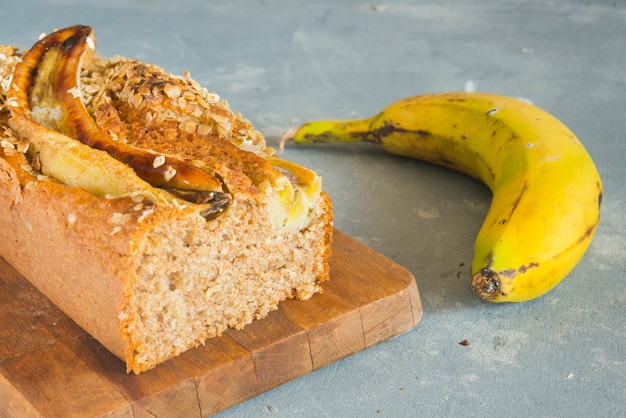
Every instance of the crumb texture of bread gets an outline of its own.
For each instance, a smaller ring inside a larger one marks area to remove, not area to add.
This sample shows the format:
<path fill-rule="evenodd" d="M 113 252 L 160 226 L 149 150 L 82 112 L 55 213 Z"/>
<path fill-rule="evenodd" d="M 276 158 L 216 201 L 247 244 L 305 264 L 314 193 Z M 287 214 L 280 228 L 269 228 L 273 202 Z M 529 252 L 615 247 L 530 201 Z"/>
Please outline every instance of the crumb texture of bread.
<path fill-rule="evenodd" d="M 122 316 L 132 352 L 126 356 L 133 359 L 137 369 L 159 362 L 203 342 L 207 338 L 218 336 L 227 328 L 240 329 L 253 320 L 262 318 L 277 308 L 279 302 L 288 298 L 307 299 L 321 290 L 319 282 L 328 278 L 326 246 L 314 244 L 328 239 L 327 222 L 314 222 L 305 230 L 286 233 L 271 231 L 260 210 L 251 202 L 235 200 L 228 216 L 223 216 L 209 223 L 198 217 L 189 217 L 173 222 L 160 222 L 158 227 L 151 227 L 138 244 L 134 267 L 134 276 L 127 291 L 130 296 Z M 320 205 L 318 214 L 323 215 L 327 209 Z"/>
<path fill-rule="evenodd" d="M 172 157 L 188 161 L 216 175 L 230 197 L 227 208 L 207 217 L 195 206 L 173 197 L 166 201 L 146 198 L 146 194 L 96 195 L 79 183 L 68 184 L 48 173 L 28 136 L 40 129 L 58 129 L 38 122 L 22 132 L 12 123 L 14 100 L 11 94 L 13 72 L 20 61 L 19 48 L 0 45 L 0 224 L 4 231 L 0 246 L 0 254 L 76 322 L 114 354 L 126 362 L 128 372 L 141 373 L 232 328 L 239 329 L 276 309 L 281 301 L 292 298 L 305 300 L 322 290 L 320 283 L 329 279 L 328 265 L 332 235 L 332 204 L 315 173 L 302 168 L 290 173 L 288 165 L 274 164 L 278 159 L 263 137 L 241 114 L 232 112 L 227 102 L 200 86 L 189 75 L 173 76 L 153 65 L 118 57 L 105 59 L 89 51 L 84 57 L 80 78 L 80 98 L 93 121 L 114 140 L 155 153 L 154 167 Z M 301 212 L 296 223 L 278 222 L 272 208 L 283 205 L 281 210 L 290 210 L 285 201 Z M 49 108 L 23 114 L 44 119 L 50 116 Z M 105 152 L 94 150 L 95 158 L 111 158 Z M 59 128 L 59 134 L 70 135 Z"/>

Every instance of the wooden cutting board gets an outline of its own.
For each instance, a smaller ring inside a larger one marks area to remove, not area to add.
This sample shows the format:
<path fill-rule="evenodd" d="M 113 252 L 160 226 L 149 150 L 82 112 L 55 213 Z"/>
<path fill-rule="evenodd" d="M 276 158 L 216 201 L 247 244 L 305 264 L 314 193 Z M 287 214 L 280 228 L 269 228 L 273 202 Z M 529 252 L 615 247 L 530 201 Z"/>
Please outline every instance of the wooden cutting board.
<path fill-rule="evenodd" d="M 126 374 L 124 363 L 112 355 L 66 316 L 0 257 L 0 417 L 83 417 L 201 417 L 210 416 L 250 398 L 414 328 L 421 319 L 422 308 L 416 283 L 410 272 L 339 231 L 335 231 L 331 260 L 331 281 L 323 284 L 324 294 L 314 296 L 308 301 L 286 301 L 281 304 L 279 310 L 239 331 L 231 331 L 140 375 Z"/>

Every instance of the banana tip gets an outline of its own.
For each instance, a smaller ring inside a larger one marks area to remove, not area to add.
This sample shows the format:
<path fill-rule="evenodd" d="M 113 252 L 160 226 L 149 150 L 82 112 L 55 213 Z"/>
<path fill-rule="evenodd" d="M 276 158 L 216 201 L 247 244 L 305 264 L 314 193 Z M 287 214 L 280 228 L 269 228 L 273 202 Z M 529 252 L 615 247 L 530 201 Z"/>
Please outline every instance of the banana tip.
<path fill-rule="evenodd" d="M 489 268 L 483 268 L 472 277 L 472 288 L 479 297 L 484 300 L 491 300 L 496 298 L 501 292 L 501 281 L 497 273 Z"/>

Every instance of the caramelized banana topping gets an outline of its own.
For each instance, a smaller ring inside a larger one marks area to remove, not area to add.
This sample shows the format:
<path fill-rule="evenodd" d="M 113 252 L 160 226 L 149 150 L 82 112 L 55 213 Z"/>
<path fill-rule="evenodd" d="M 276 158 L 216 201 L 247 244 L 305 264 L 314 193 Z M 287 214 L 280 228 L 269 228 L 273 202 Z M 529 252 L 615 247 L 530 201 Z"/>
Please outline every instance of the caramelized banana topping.
<path fill-rule="evenodd" d="M 78 25 L 54 32 L 38 42 L 22 56 L 22 60 L 15 68 L 10 95 L 15 104 L 11 108 L 12 116 L 29 118 L 47 127 L 77 140 L 90 147 L 107 152 L 110 156 L 130 166 L 139 177 L 154 186 L 166 190 L 178 198 L 194 203 L 212 205 L 207 214 L 221 212 L 229 205 L 231 198 L 222 181 L 209 167 L 198 165 L 174 156 L 163 155 L 118 141 L 96 124 L 82 102 L 79 80 L 83 55 L 95 46 L 91 27 Z"/>

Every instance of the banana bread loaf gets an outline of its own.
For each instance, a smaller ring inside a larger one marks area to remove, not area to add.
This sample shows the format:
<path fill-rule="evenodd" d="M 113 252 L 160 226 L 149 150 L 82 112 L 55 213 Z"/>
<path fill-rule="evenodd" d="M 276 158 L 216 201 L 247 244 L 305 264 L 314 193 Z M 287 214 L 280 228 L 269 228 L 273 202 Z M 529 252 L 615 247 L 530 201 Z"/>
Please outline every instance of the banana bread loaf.
<path fill-rule="evenodd" d="M 3 232 L 0 254 L 85 330 L 126 363 L 128 372 L 140 373 L 231 328 L 239 329 L 253 320 L 263 318 L 286 298 L 306 299 L 321 290 L 320 283 L 327 280 L 332 227 L 331 204 L 315 172 L 279 158 L 249 122 L 216 95 L 203 88 L 186 74 L 182 77 L 170 75 L 157 66 L 121 57 L 104 58 L 96 54 L 92 29 L 83 25 L 54 31 L 23 53 L 14 47 L 0 46 L 0 222 Z"/>

